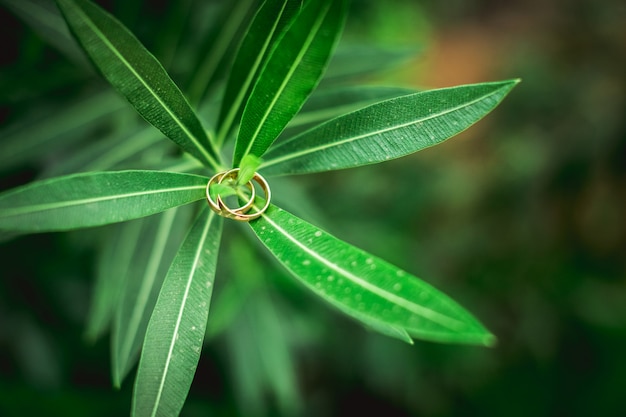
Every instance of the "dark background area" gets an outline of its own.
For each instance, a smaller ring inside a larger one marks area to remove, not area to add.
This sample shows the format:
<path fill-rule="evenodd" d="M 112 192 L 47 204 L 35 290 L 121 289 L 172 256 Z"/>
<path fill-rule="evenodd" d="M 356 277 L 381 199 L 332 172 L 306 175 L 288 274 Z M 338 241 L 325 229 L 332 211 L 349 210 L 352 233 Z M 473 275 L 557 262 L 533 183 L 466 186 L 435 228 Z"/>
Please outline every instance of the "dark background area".
<path fill-rule="evenodd" d="M 295 178 L 297 185 L 312 195 L 327 229 L 337 236 L 399 266 L 435 285 L 473 312 L 500 339 L 494 349 L 418 342 L 411 346 L 372 333 L 336 312 L 289 279 L 261 250 L 250 251 L 249 258 L 265 267 L 249 273 L 261 284 L 248 291 L 232 324 L 207 342 L 183 416 L 222 415 L 275 415 L 340 416 L 351 414 L 409 416 L 622 416 L 626 377 L 626 75 L 626 6 L 623 1 L 452 1 L 353 2 L 344 41 L 397 46 L 419 46 L 422 51 L 396 71 L 384 73 L 378 83 L 428 88 L 513 78 L 523 80 L 491 115 L 454 139 L 414 155 L 375 166 Z M 91 231 L 24 236 L 0 243 L 0 415 L 107 416 L 129 414 L 132 375 L 117 392 L 110 385 L 108 336 L 91 345 L 84 341 L 83 332 L 93 282 L 95 251 Z M 3 131 L 35 106 L 63 106 L 67 99 L 93 81 L 0 3 L 2 46 L 0 77 L 0 153 Z M 167 2 L 102 1 L 150 48 L 161 40 L 156 35 L 169 7 Z M 35 179 L 42 165 L 28 163 L 7 170 L 0 166 L 2 190 Z M 241 250 L 242 234 L 232 226 L 216 281 L 247 273 L 229 261 L 230 250 Z M 275 338 L 249 313 L 269 300 L 279 329 Z M 258 370 L 264 352 L 286 347 L 289 359 Z M 276 382 L 276 375 L 294 377 L 287 387 Z"/>

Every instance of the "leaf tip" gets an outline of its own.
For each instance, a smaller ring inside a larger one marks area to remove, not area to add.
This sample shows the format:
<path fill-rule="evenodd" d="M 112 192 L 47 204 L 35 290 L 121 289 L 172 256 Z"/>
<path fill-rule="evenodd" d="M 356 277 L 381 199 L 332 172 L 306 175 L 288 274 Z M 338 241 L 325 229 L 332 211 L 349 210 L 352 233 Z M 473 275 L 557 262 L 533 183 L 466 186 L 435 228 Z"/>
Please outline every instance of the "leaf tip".
<path fill-rule="evenodd" d="M 252 154 L 246 154 L 241 160 L 239 165 L 240 169 L 238 176 L 238 184 L 245 184 L 251 180 L 255 174 L 262 162 L 261 158 L 258 157 Z"/>
<path fill-rule="evenodd" d="M 111 378 L 112 378 L 111 384 L 112 382 L 112 387 L 116 390 L 121 390 L 121 386 L 122 378 L 120 374 L 120 371 L 114 367 L 115 368 L 112 370 L 112 374 Z"/>
<path fill-rule="evenodd" d="M 507 82 L 510 86 L 510 89 L 514 88 L 516 86 L 523 81 L 522 80 L 521 78 L 512 78 L 514 79 L 507 80 Z"/>
<path fill-rule="evenodd" d="M 486 333 L 484 337 L 482 339 L 482 344 L 487 347 L 495 347 L 498 341 L 496 336 L 490 333 Z"/>

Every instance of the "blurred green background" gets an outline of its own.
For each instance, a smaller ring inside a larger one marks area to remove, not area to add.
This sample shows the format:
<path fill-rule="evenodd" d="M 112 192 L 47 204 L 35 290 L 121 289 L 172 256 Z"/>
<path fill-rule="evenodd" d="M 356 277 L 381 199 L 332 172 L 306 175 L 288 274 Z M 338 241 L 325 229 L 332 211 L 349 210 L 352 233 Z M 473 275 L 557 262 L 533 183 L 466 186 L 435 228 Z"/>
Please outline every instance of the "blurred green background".
<path fill-rule="evenodd" d="M 418 48 L 420 53 L 397 69 L 367 82 L 429 88 L 520 77 L 523 81 L 494 112 L 474 127 L 440 146 L 386 164 L 296 178 L 295 183 L 316 205 L 300 214 L 317 219 L 330 232 L 425 279 L 467 307 L 497 335 L 500 342 L 492 349 L 418 342 L 413 347 L 372 333 L 333 310 L 300 287 L 250 243 L 240 228 L 228 224 L 213 308 L 222 312 L 210 325 L 209 335 L 183 416 L 282 415 L 321 416 L 365 415 L 430 416 L 624 416 L 623 393 L 626 389 L 626 51 L 626 3 L 616 0 L 419 1 L 354 1 L 343 42 Z M 84 343 L 83 332 L 93 280 L 96 244 L 90 231 L 26 236 L 0 243 L 0 415 L 108 416 L 129 414 L 132 377 L 117 391 L 110 387 L 108 337 L 92 345 Z M 0 1 L 2 45 L 0 76 L 0 135 L 35 108 L 59 108 L 94 82 L 94 76 L 80 69 L 15 15 Z M 172 5 L 166 1 L 117 1 L 98 2 L 116 14 L 151 49 L 170 44 L 167 35 L 186 25 L 201 25 L 200 18 L 168 19 Z M 10 168 L 0 167 L 2 190 L 35 179 L 45 164 L 57 164 L 63 153 Z M 187 54 L 193 45 L 178 45 Z"/>

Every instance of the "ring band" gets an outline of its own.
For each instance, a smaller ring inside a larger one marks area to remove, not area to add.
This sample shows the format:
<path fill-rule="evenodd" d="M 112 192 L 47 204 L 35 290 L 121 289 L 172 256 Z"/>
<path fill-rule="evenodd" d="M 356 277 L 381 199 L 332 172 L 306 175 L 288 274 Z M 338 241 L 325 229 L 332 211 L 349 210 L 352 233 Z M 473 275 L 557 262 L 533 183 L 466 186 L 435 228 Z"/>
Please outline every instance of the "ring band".
<path fill-rule="evenodd" d="M 221 215 L 222 208 L 227 206 L 218 195 L 218 202 L 215 202 L 210 195 L 210 187 L 215 183 L 221 184 L 224 179 L 228 177 L 235 179 L 240 168 L 233 169 L 215 174 L 209 181 L 206 188 L 206 195 L 209 206 L 217 213 Z M 250 197 L 244 205 L 233 210 L 234 212 L 241 213 L 247 212 L 253 206 L 256 196 L 256 191 L 252 183 L 248 182 L 246 185 L 250 190 Z"/>
<path fill-rule="evenodd" d="M 218 194 L 217 201 L 214 201 L 210 194 L 210 188 L 214 183 L 221 184 L 227 178 L 236 179 L 240 170 L 239 168 L 235 168 L 215 174 L 209 181 L 206 188 L 206 195 L 207 201 L 212 210 L 221 216 L 235 220 L 246 222 L 258 218 L 266 211 L 269 206 L 271 198 L 271 191 L 268 183 L 260 174 L 255 173 L 252 179 L 245 184 L 250 189 L 250 196 L 246 203 L 239 207 L 235 208 L 229 207 Z M 257 199 L 255 187 L 252 181 L 256 182 L 263 190 L 265 203 L 260 209 L 254 205 Z M 251 208 L 254 208 L 254 212 L 248 213 Z"/>

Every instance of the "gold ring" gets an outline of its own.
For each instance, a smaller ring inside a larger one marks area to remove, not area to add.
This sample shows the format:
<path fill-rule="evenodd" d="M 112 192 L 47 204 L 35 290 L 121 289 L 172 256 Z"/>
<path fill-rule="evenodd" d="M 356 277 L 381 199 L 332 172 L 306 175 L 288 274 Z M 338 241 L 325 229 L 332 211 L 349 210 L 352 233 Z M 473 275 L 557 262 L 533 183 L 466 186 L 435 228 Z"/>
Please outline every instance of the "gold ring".
<path fill-rule="evenodd" d="M 243 205 L 237 208 L 231 208 L 222 200 L 221 196 L 217 195 L 217 202 L 213 200 L 210 194 L 210 187 L 215 183 L 221 184 L 226 178 L 236 179 L 239 172 L 239 168 L 236 168 L 215 174 L 209 181 L 206 188 L 206 195 L 207 201 L 212 210 L 218 214 L 224 217 L 239 221 L 249 221 L 258 218 L 266 211 L 269 206 L 271 197 L 271 191 L 267 182 L 260 174 L 255 173 L 253 177 L 246 185 L 250 191 L 250 196 L 247 202 Z M 254 204 L 256 200 L 256 191 L 252 181 L 255 181 L 261 188 L 265 194 L 264 198 L 265 202 L 262 208 L 258 209 Z M 253 206 L 255 211 L 249 215 L 248 212 Z"/>
<path fill-rule="evenodd" d="M 210 187 L 215 183 L 221 184 L 224 179 L 228 177 L 232 178 L 236 178 L 239 169 L 237 168 L 227 171 L 221 172 L 213 176 L 209 181 L 206 188 L 206 196 L 209 206 L 217 213 L 223 215 L 222 208 L 227 206 L 225 204 L 218 195 L 218 202 L 215 202 L 212 198 L 210 192 Z M 256 191 L 251 183 L 249 181 L 246 185 L 250 190 L 250 198 L 244 205 L 232 210 L 238 214 L 244 214 L 251 208 L 254 203 L 256 195 Z"/>

